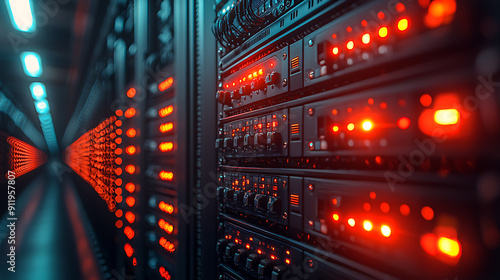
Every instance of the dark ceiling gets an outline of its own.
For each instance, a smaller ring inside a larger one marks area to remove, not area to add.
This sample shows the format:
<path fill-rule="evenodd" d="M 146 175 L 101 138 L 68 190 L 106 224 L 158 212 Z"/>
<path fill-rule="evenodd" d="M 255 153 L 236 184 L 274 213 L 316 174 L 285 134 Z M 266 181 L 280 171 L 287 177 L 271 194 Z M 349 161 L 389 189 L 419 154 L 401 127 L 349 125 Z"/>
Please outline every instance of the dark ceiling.
<path fill-rule="evenodd" d="M 92 1 L 88 0 L 32 0 L 36 15 L 37 31 L 33 33 L 26 33 L 15 30 L 11 23 L 5 1 L 0 1 L 0 80 L 13 97 L 13 102 L 30 119 L 37 129 L 41 129 L 29 88 L 30 83 L 36 81 L 43 82 L 46 88 L 55 130 L 59 143 L 76 106 L 79 90 L 77 90 L 78 78 L 85 60 L 82 60 L 83 48 L 81 47 L 90 24 L 89 9 Z M 43 72 L 42 76 L 38 78 L 31 78 L 24 74 L 20 58 L 20 52 L 29 50 L 37 52 L 41 56 Z M 51 5 L 44 5 L 44 3 L 51 3 Z M 84 53 L 88 55 L 88 50 Z"/>

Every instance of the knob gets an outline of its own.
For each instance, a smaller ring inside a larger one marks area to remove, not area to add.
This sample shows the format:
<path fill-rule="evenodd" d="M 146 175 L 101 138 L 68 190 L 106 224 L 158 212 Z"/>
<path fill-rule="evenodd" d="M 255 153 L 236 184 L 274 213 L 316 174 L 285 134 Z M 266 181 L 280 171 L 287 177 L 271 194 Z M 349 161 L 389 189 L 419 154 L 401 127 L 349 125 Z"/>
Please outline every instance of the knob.
<path fill-rule="evenodd" d="M 252 91 L 252 89 L 250 85 L 244 85 L 240 87 L 239 92 L 240 96 L 250 95 Z"/>
<path fill-rule="evenodd" d="M 247 192 L 244 195 L 243 202 L 245 206 L 247 206 L 251 204 L 254 200 L 255 196 L 255 194 Z"/>
<path fill-rule="evenodd" d="M 266 74 L 265 83 L 265 84 L 269 85 L 273 85 L 278 83 L 279 77 L 279 73 L 275 71 L 274 71 L 267 75 Z"/>
<path fill-rule="evenodd" d="M 239 203 L 243 203 L 243 200 L 245 193 L 241 191 L 235 191 L 234 196 L 234 201 Z"/>
<path fill-rule="evenodd" d="M 244 262 L 248 253 L 246 249 L 238 249 L 235 254 L 234 257 L 234 264 L 237 265 L 241 264 L 245 264 Z"/>
<path fill-rule="evenodd" d="M 280 266 L 276 266 L 273 268 L 271 280 L 282 280 L 285 272 L 286 271 L 286 267 L 279 265 Z"/>
<path fill-rule="evenodd" d="M 249 135 L 250 134 L 248 134 L 244 136 L 244 140 L 243 142 L 245 147 L 248 147 L 253 146 L 254 142 L 254 137 Z"/>
<path fill-rule="evenodd" d="M 262 277 L 271 273 L 272 271 L 273 265 L 274 265 L 272 260 L 267 258 L 262 260 L 261 261 L 258 267 L 258 275 Z"/>
<path fill-rule="evenodd" d="M 255 197 L 254 202 L 254 206 L 257 208 L 262 209 L 266 209 L 266 197 L 265 195 L 257 194 Z"/>
<path fill-rule="evenodd" d="M 218 101 L 218 102 L 224 105 L 232 105 L 231 97 L 231 93 L 227 91 L 223 91 L 221 90 L 217 92 L 216 97 Z"/>
<path fill-rule="evenodd" d="M 279 202 L 280 202 L 280 199 L 276 197 L 271 197 L 268 202 L 267 204 L 267 208 L 269 212 L 274 213 L 278 213 L 280 210 L 281 206 Z"/>
<path fill-rule="evenodd" d="M 259 255 L 255 254 L 249 254 L 249 255 L 246 261 L 246 268 L 250 270 L 251 270 L 255 269 L 260 258 Z"/>
<path fill-rule="evenodd" d="M 223 253 L 224 255 L 225 249 L 226 247 L 229 242 L 229 241 L 223 238 L 222 238 L 218 240 L 217 244 L 216 249 L 219 255 L 219 257 L 222 257 Z"/>
<path fill-rule="evenodd" d="M 232 261 L 234 257 L 233 256 L 237 248 L 237 244 L 232 242 L 226 246 L 225 254 L 226 258 L 226 261 Z"/>
<path fill-rule="evenodd" d="M 234 195 L 234 190 L 229 188 L 225 188 L 224 191 L 224 198 L 227 200 L 232 200 Z"/>

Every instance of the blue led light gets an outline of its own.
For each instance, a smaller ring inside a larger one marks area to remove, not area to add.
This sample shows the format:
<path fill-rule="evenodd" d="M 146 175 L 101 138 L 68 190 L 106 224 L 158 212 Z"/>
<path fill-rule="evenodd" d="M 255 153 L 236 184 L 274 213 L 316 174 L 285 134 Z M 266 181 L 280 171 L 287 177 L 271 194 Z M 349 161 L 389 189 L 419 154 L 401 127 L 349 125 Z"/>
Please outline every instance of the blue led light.
<path fill-rule="evenodd" d="M 45 87 L 43 83 L 35 82 L 30 85 L 30 89 L 32 96 L 34 100 L 39 100 L 46 99 L 47 95 L 46 96 L 46 91 Z"/>
<path fill-rule="evenodd" d="M 19 31 L 28 32 L 36 32 L 36 23 L 33 10 L 33 7 L 30 0 L 5 0 L 5 1 L 13 27 Z"/>
<path fill-rule="evenodd" d="M 43 100 L 35 101 L 35 107 L 38 114 L 45 114 L 50 112 L 50 110 L 48 102 L 46 99 L 41 99 Z"/>
<path fill-rule="evenodd" d="M 40 77 L 43 73 L 40 56 L 37 53 L 33 52 L 25 52 L 21 53 L 21 59 L 23 66 L 23 67 L 25 74 L 31 77 Z"/>

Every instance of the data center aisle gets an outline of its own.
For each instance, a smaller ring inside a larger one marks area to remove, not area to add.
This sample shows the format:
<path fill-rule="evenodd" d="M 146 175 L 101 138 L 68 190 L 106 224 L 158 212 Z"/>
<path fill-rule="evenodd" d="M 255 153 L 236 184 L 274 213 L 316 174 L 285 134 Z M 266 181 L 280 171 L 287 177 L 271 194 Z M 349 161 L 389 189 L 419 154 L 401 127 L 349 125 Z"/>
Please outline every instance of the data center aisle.
<path fill-rule="evenodd" d="M 18 196 L 17 213 L 18 218 L 16 230 L 16 273 L 8 272 L 6 266 L 0 273 L 0 279 L 26 279 L 49 280 L 67 279 L 80 280 L 100 280 L 95 258 L 88 238 L 85 232 L 83 219 L 78 205 L 81 205 L 80 199 L 76 194 L 73 183 L 70 176 L 58 177 L 47 164 L 46 170 L 34 179 L 23 193 Z M 7 252 L 7 245 L 2 234 L 2 267 L 6 265 L 6 256 L 3 252 Z M 4 219 L 2 225 L 6 224 Z"/>

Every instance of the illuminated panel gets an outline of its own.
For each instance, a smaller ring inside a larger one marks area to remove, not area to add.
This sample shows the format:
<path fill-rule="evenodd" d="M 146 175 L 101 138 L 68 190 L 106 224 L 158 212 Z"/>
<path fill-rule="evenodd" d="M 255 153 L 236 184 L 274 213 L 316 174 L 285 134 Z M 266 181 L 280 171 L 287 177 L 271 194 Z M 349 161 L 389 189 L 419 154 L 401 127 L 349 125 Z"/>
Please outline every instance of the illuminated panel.
<path fill-rule="evenodd" d="M 115 166 L 116 155 L 122 154 L 122 150 L 115 144 L 112 136 L 116 135 L 117 125 L 115 115 L 107 119 L 97 126 L 84 134 L 64 151 L 64 162 L 95 189 L 101 198 L 105 200 L 110 211 L 115 211 L 116 207 L 116 203 L 121 201 L 122 197 L 116 194 L 115 186 L 122 183 L 116 179 L 116 174 L 121 174 L 122 169 Z"/>
<path fill-rule="evenodd" d="M 47 157 L 43 152 L 28 144 L 14 137 L 7 137 L 7 141 L 10 146 L 8 157 L 10 166 L 9 170 L 14 172 L 16 177 L 18 177 L 31 171 L 37 168 L 43 164 L 47 161 Z"/>

